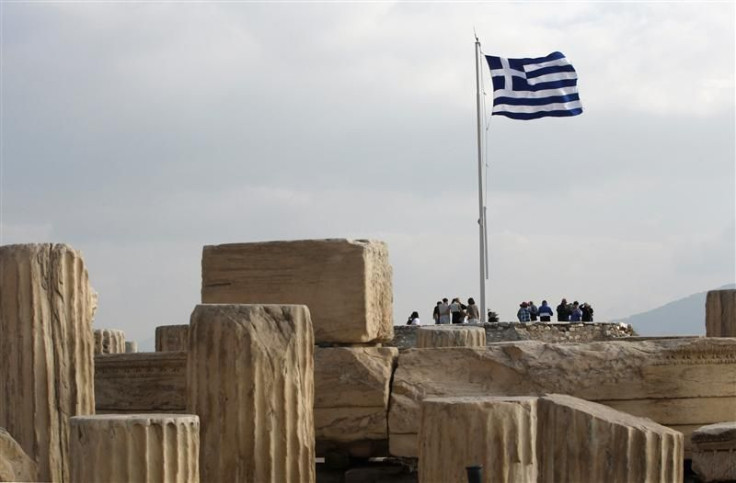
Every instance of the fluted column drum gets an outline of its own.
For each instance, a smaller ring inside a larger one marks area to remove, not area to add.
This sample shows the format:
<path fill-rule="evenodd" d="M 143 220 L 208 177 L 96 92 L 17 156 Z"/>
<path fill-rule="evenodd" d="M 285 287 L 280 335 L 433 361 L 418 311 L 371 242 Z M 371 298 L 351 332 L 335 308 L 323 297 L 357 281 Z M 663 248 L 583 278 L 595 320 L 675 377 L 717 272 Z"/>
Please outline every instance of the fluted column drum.
<path fill-rule="evenodd" d="M 70 458 L 72 483 L 106 482 L 111 483 L 143 482 L 158 483 L 195 483 L 199 481 L 199 418 L 194 415 L 164 414 L 134 414 L 130 415 L 113 415 L 81 416 L 71 418 Z"/>
<path fill-rule="evenodd" d="M 484 327 L 468 326 L 461 326 L 435 325 L 437 326 L 420 327 L 417 331 L 417 337 L 416 348 L 461 347 L 486 347 L 486 335 Z"/>
<path fill-rule="evenodd" d="M 126 352 L 126 344 L 124 331 L 113 329 L 99 329 L 94 331 L 95 351 L 95 355 L 104 354 L 118 354 Z"/>
<path fill-rule="evenodd" d="M 315 442 L 313 411 L 314 402 L 314 345 L 311 319 L 308 307 L 301 305 L 205 305 L 197 305 L 191 317 L 187 377 L 187 412 L 199 415 L 201 423 L 202 452 L 200 462 L 201 480 L 208 482 L 236 481 L 245 483 L 315 482 Z"/>
<path fill-rule="evenodd" d="M 6 429 L 38 465 L 38 477 L 41 481 L 68 482 L 67 456 L 69 431 L 68 418 L 75 415 L 93 414 L 95 408 L 93 381 L 94 374 L 92 321 L 96 305 L 96 295 L 90 285 L 87 271 L 80 253 L 65 244 L 26 244 L 0 246 L 0 396 L 0 426 Z"/>
<path fill-rule="evenodd" d="M 728 290 L 715 290 L 707 292 L 706 305 L 706 337 L 736 337 L 736 289 Z"/>

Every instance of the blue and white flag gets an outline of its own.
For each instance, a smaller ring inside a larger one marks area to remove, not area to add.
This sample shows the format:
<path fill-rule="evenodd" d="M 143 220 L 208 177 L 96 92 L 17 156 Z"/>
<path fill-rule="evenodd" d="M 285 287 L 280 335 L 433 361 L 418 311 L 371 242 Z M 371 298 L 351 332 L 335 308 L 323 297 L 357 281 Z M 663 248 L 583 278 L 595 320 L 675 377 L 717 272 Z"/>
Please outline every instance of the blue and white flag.
<path fill-rule="evenodd" d="M 494 94 L 494 99 L 492 115 L 501 115 L 514 119 L 526 120 L 547 117 L 562 117 L 579 115 L 583 112 L 577 89 L 577 73 L 561 52 L 555 52 L 545 57 L 535 58 L 514 59 L 491 56 L 486 56 L 491 72 Z"/>

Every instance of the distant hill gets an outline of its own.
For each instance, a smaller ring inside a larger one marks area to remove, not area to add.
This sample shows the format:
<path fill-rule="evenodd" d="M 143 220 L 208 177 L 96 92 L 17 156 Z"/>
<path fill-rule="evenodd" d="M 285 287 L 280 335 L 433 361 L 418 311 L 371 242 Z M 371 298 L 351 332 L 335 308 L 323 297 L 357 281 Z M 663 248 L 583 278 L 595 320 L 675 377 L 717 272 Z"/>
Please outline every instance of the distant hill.
<path fill-rule="evenodd" d="M 631 324 L 638 334 L 644 336 L 687 335 L 705 335 L 705 305 L 707 290 L 674 301 L 646 312 L 635 314 L 623 319 L 624 322 Z M 728 284 L 717 289 L 736 289 L 736 284 Z"/>

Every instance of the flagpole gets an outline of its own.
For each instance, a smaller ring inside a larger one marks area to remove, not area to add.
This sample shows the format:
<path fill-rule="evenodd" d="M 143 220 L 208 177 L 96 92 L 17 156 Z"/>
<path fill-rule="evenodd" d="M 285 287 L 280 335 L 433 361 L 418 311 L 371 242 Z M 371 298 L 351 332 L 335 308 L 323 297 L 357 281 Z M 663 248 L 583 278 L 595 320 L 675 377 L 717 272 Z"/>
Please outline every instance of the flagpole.
<path fill-rule="evenodd" d="M 479 39 L 476 34 L 475 39 L 476 92 L 477 96 L 476 102 L 477 106 L 477 138 L 478 160 L 478 184 L 479 206 L 479 216 L 478 220 L 479 230 L 479 263 L 480 285 L 480 323 L 487 321 L 486 304 L 486 291 L 485 287 L 487 259 L 486 258 L 486 220 L 484 206 L 483 182 L 482 141 L 482 123 L 483 119 L 482 106 L 482 99 L 480 69 L 480 61 L 481 51 Z"/>

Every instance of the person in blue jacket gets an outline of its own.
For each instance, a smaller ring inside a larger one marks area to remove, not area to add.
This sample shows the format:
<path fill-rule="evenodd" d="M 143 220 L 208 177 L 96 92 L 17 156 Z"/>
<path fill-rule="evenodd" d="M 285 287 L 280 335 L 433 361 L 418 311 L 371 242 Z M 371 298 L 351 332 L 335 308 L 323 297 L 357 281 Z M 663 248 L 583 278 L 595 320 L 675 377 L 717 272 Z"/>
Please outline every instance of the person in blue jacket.
<path fill-rule="evenodd" d="M 577 301 L 574 301 L 573 306 L 571 313 L 570 320 L 572 322 L 580 322 L 582 318 L 582 312 Z"/>
<path fill-rule="evenodd" d="M 541 322 L 550 322 L 552 316 L 554 315 L 552 310 L 549 306 L 547 301 L 543 299 L 541 306 L 538 308 L 538 312 Z"/>

